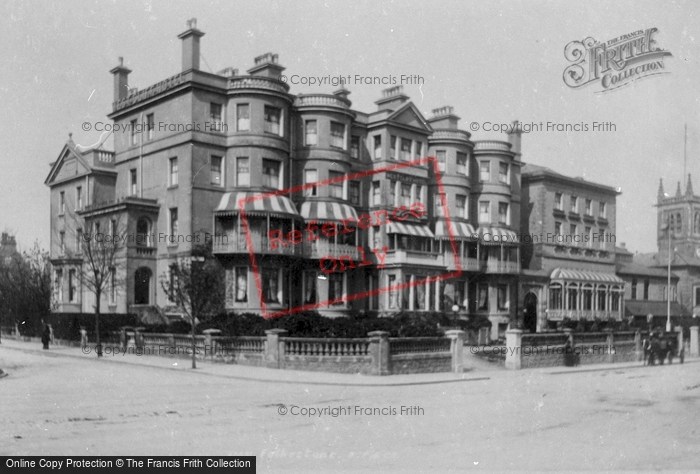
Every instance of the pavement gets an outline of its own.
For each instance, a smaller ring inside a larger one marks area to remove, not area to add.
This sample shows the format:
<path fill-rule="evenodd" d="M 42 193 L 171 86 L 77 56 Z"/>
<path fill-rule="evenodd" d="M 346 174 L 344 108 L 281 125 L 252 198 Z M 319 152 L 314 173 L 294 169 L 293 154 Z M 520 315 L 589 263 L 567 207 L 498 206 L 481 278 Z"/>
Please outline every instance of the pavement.
<path fill-rule="evenodd" d="M 700 465 L 700 427 L 696 418 L 700 410 L 700 369 L 696 359 L 690 363 L 650 367 L 639 364 L 610 364 L 569 368 L 560 367 L 511 371 L 475 359 L 471 371 L 463 374 L 423 374 L 379 377 L 279 370 L 203 362 L 193 371 L 187 359 L 132 355 L 98 358 L 93 354 L 83 354 L 80 348 L 53 346 L 45 352 L 40 345 L 3 339 L 0 348 L 0 365 L 9 375 L 0 381 L 0 456 L 213 456 L 256 455 L 258 472 L 375 472 L 448 473 L 468 470 L 507 471 L 626 470 L 636 472 L 655 470 L 697 470 Z"/>

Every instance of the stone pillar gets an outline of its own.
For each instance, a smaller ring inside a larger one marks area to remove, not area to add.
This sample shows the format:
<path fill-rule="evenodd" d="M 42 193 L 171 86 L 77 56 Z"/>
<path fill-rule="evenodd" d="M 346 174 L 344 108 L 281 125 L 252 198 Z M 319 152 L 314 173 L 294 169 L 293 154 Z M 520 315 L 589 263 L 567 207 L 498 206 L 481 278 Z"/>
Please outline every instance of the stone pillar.
<path fill-rule="evenodd" d="M 699 333 L 700 327 L 696 326 L 692 326 L 690 329 L 690 356 L 700 356 Z"/>
<path fill-rule="evenodd" d="M 205 336 L 205 341 L 204 354 L 205 358 L 208 354 L 212 360 L 216 353 L 215 342 L 212 337 L 221 333 L 221 330 L 217 329 L 207 329 L 202 331 Z"/>
<path fill-rule="evenodd" d="M 145 330 L 145 328 L 143 327 L 135 327 L 134 330 L 135 339 L 135 343 L 137 348 L 143 348 L 144 346 L 143 333 L 141 332 Z"/>
<path fill-rule="evenodd" d="M 463 352 L 465 337 L 465 332 L 461 330 L 449 330 L 445 332 L 446 337 L 451 338 L 451 345 L 450 349 L 452 357 L 452 372 L 462 372 L 463 366 Z"/>
<path fill-rule="evenodd" d="M 683 335 L 683 330 L 682 326 L 677 326 L 676 325 L 675 330 L 678 334 L 678 339 L 677 344 L 678 352 L 672 356 L 677 357 L 680 355 L 680 351 L 682 350 L 684 342 Z"/>
<path fill-rule="evenodd" d="M 368 337 L 370 338 L 370 353 L 372 357 L 372 367 L 370 373 L 372 375 L 390 375 L 390 360 L 389 333 L 384 331 L 373 331 L 368 333 Z"/>
<path fill-rule="evenodd" d="M 283 342 L 279 339 L 288 333 L 288 331 L 281 329 L 271 329 L 265 331 L 267 339 L 266 343 L 264 356 L 265 358 L 265 366 L 269 368 L 284 368 L 285 364 L 284 357 L 284 351 Z"/>
<path fill-rule="evenodd" d="M 507 351 L 506 356 L 505 365 L 507 369 L 518 370 L 522 368 L 522 354 L 521 350 L 522 340 L 522 335 L 523 331 L 519 329 L 511 329 L 506 331 L 506 347 Z"/>
<path fill-rule="evenodd" d="M 81 327 L 80 329 L 81 339 L 81 347 L 85 347 L 89 345 L 88 344 L 87 330 Z"/>

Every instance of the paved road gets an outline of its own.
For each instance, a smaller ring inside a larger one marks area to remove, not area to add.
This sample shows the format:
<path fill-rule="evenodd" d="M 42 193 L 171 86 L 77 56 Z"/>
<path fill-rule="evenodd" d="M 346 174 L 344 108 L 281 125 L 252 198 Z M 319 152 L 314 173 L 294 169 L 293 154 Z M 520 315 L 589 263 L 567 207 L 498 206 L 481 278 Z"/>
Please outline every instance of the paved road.
<path fill-rule="evenodd" d="M 700 363 L 657 367 L 640 367 L 558 374 L 551 370 L 473 372 L 471 376 L 486 375 L 487 380 L 405 386 L 350 386 L 244 380 L 228 377 L 226 366 L 196 371 L 185 369 L 187 361 L 171 359 L 126 357 L 121 360 L 75 356 L 58 351 L 26 351 L 18 342 L 0 344 L 0 366 L 11 375 L 0 380 L 0 455 L 257 455 L 259 471 L 318 472 L 459 472 L 469 468 L 483 470 L 596 470 L 699 469 L 700 457 Z M 351 414 L 306 417 L 289 413 L 296 410 L 350 407 Z M 388 414 L 355 413 L 356 408 L 381 409 Z M 401 407 L 420 407 L 411 414 L 398 414 Z M 328 381 L 347 380 L 331 375 Z M 280 415 L 282 405 L 289 411 Z"/>

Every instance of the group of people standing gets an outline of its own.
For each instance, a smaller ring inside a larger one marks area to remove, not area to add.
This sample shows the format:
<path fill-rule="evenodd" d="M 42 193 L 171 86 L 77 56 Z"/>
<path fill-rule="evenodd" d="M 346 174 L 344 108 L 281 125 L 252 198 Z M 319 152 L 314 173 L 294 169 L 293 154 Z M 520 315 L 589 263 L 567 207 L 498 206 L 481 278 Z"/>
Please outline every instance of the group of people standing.
<path fill-rule="evenodd" d="M 684 349 L 678 347 L 678 341 L 677 337 L 669 338 L 663 337 L 663 335 L 652 332 L 646 336 L 643 342 L 644 358 L 644 365 L 651 365 L 663 365 L 667 359 L 670 365 L 673 361 L 674 356 L 678 355 L 682 364 L 684 360 Z"/>

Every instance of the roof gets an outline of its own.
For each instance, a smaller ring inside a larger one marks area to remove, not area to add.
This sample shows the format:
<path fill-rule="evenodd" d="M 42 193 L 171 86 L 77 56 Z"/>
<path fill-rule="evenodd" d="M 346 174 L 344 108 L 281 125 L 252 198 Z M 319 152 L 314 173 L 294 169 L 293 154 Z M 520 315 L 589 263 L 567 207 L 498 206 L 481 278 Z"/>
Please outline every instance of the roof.
<path fill-rule="evenodd" d="M 612 273 L 607 273 L 584 270 L 579 270 L 564 268 L 555 268 L 550 275 L 551 280 L 560 280 L 586 282 L 597 283 L 612 283 L 624 285 L 624 281 L 616 275 Z"/>
<path fill-rule="evenodd" d="M 635 254 L 633 258 L 633 262 L 649 267 L 666 267 L 668 264 L 668 260 L 659 256 L 658 253 L 649 253 L 645 254 Z M 676 252 L 673 256 L 671 263 L 671 267 L 688 266 L 700 266 L 700 259 L 693 257 L 683 255 Z"/>
<path fill-rule="evenodd" d="M 616 273 L 627 275 L 635 275 L 657 277 L 661 277 L 666 278 L 668 275 L 667 270 L 657 267 L 651 267 L 632 262 L 624 262 L 622 263 L 617 263 Z M 672 273 L 671 278 L 677 279 L 678 277 Z"/>
<path fill-rule="evenodd" d="M 531 164 L 526 162 L 521 169 L 521 175 L 523 181 L 548 178 L 556 180 L 566 181 L 568 183 L 586 187 L 596 188 L 596 190 L 605 192 L 616 195 L 621 193 L 618 190 L 610 186 L 586 180 L 584 178 L 567 176 L 552 170 L 549 168 Z"/>
<path fill-rule="evenodd" d="M 626 300 L 625 303 L 625 310 L 626 316 L 646 316 L 650 314 L 657 316 L 667 316 L 667 301 L 648 301 Z M 671 316 L 680 316 L 685 314 L 682 306 L 677 302 L 671 302 Z"/>

